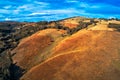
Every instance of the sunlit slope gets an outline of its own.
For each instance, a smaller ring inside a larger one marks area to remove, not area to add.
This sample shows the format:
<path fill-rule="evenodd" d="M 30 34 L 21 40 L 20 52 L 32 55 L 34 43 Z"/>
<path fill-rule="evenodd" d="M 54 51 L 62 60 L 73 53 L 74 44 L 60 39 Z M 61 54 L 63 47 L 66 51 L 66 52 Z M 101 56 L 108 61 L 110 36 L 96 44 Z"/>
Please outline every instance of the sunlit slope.
<path fill-rule="evenodd" d="M 106 21 L 99 21 L 97 24 L 87 29 L 90 30 L 105 30 L 109 31 L 113 31 L 116 30 L 112 28 L 108 28 L 108 26 L 110 22 Z"/>
<path fill-rule="evenodd" d="M 67 38 L 66 38 L 59 42 L 59 44 L 55 46 L 52 50 L 52 55 L 49 57 L 52 57 L 48 59 L 42 63 L 37 65 L 29 70 L 21 79 L 22 80 L 119 80 L 120 78 L 120 37 L 120 33 L 116 31 L 102 30 L 82 30 L 78 32 Z"/>
<path fill-rule="evenodd" d="M 45 29 L 47 30 L 43 30 L 36 33 L 31 36 L 24 39 L 20 41 L 20 44 L 14 49 L 12 53 L 16 53 L 15 54 L 13 57 L 14 64 L 15 63 L 17 63 L 17 65 L 24 69 L 28 69 L 41 62 L 48 57 L 51 51 L 51 49 L 55 44 L 56 46 L 57 42 L 63 38 L 62 35 L 63 34 L 66 32 L 64 30 L 50 29 Z"/>

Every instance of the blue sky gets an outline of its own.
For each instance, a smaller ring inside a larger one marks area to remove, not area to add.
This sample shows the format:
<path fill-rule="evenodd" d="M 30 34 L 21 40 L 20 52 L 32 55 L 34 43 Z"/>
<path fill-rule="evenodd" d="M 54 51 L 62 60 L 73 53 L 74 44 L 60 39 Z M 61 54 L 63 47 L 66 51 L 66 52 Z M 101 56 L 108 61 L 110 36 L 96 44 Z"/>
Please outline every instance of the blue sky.
<path fill-rule="evenodd" d="M 0 21 L 6 21 L 10 20 L 15 21 L 39 21 L 48 20 L 46 21 L 53 20 L 57 20 L 70 17 L 77 16 L 83 16 L 90 17 L 101 18 L 99 17 L 106 18 L 112 18 L 117 17 L 115 18 L 120 18 L 120 0 L 0 0 Z"/>

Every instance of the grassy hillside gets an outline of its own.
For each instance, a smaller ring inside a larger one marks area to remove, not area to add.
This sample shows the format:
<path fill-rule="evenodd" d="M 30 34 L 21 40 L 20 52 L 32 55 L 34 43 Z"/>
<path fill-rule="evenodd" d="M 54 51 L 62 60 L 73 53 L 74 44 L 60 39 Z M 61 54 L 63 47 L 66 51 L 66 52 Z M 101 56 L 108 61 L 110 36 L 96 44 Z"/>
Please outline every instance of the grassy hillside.
<path fill-rule="evenodd" d="M 80 31 L 72 36 L 68 37 L 69 38 L 64 39 L 55 47 L 54 48 L 52 52 L 53 53 L 51 58 L 48 59 L 42 63 L 30 69 L 21 79 L 22 80 L 49 80 L 47 79 L 54 80 L 81 80 L 79 79 L 86 80 L 119 80 L 120 76 L 120 68 L 119 64 L 120 58 L 120 34 L 119 32 L 111 31 L 90 31 L 82 30 L 84 31 Z"/>
<path fill-rule="evenodd" d="M 69 18 L 57 21 L 53 21 L 47 22 L 49 21 L 31 22 L 4 22 L 0 23 L 0 65 L 0 78 L 2 79 L 19 80 L 81 80 L 119 80 L 120 78 L 120 54 L 120 21 L 116 20 L 98 19 L 79 17 L 72 17 L 70 18 Z"/>
<path fill-rule="evenodd" d="M 109 27 L 109 22 L 102 20 L 104 21 L 100 21 L 100 19 L 97 24 L 89 26 L 85 29 L 79 31 L 70 36 L 66 37 L 62 40 L 56 45 L 52 48 L 51 54 L 49 58 L 43 62 L 30 69 L 21 79 L 22 80 L 49 80 L 47 79 L 54 80 L 81 80 L 79 79 L 86 80 L 119 80 L 120 70 L 119 62 L 120 58 L 120 54 L 119 56 L 120 50 L 120 33 L 116 31 L 116 28 L 114 27 Z M 112 22 L 115 24 L 117 23 Z"/>
<path fill-rule="evenodd" d="M 23 68 L 26 69 L 28 69 L 39 63 L 43 61 L 50 55 L 51 51 L 51 50 L 54 46 L 55 44 L 56 46 L 57 42 L 63 38 L 62 35 L 63 34 L 67 33 L 63 30 L 59 30 L 59 31 L 55 29 L 45 29 L 47 30 L 40 31 L 36 33 L 31 36 L 24 39 L 20 41 L 20 43 L 17 48 L 16 47 L 12 53 L 15 53 L 15 56 L 13 56 L 13 60 L 15 64 L 17 61 L 17 65 L 18 65 Z"/>

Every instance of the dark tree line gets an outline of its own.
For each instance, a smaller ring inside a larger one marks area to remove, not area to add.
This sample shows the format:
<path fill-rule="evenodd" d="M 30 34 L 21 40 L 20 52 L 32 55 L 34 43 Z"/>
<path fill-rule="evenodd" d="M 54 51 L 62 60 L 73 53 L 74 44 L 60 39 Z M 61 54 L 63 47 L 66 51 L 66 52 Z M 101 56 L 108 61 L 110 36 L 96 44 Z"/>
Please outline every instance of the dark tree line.
<path fill-rule="evenodd" d="M 108 25 L 109 28 L 114 28 L 118 31 L 120 31 L 120 24 L 110 23 Z"/>

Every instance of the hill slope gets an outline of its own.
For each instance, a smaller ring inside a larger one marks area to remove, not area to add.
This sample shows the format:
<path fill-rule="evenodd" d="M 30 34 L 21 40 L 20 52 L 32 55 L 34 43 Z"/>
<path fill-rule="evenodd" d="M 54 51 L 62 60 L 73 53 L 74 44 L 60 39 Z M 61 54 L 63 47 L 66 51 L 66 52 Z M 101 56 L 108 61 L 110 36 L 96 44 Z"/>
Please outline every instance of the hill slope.
<path fill-rule="evenodd" d="M 82 30 L 70 37 L 63 40 L 53 49 L 52 53 L 53 53 L 52 57 L 47 60 L 41 64 L 38 65 L 34 67 L 24 75 L 21 79 L 22 80 L 63 80 L 81 80 L 79 79 L 86 80 L 119 80 L 120 76 L 120 68 L 119 64 L 120 58 L 120 34 L 119 32 L 111 31 L 92 31 Z"/>
<path fill-rule="evenodd" d="M 0 44 L 3 44 L 0 46 L 1 51 L 0 58 L 1 56 L 0 67 L 0 77 L 2 74 L 2 78 L 6 78 L 6 79 L 10 78 L 12 80 L 66 80 L 118 80 L 120 79 L 120 21 L 113 20 L 99 19 L 93 19 L 81 17 L 71 17 L 73 18 L 69 18 L 57 21 L 49 21 L 51 22 L 43 21 L 35 23 L 34 22 L 30 23 L 20 23 L 12 24 L 14 23 L 4 25 L 8 27 L 11 26 L 10 31 L 6 29 L 5 28 L 1 33 Z M 4 37 L 3 32 L 7 31 L 8 32 Z"/>
<path fill-rule="evenodd" d="M 12 53 L 15 53 L 15 57 L 14 55 L 13 58 L 14 63 L 17 63 L 17 65 L 24 69 L 28 69 L 41 62 L 49 56 L 51 49 L 58 41 L 59 40 L 63 38 L 62 35 L 63 34 L 66 32 L 63 30 L 59 30 L 59 31 L 55 29 L 45 29 L 47 30 L 40 31 L 36 33 L 31 36 L 24 39 L 20 41 L 20 43 L 17 48 L 16 47 Z"/>

